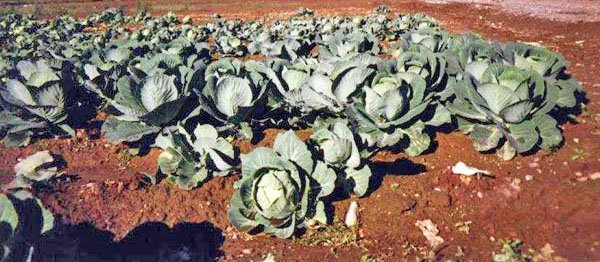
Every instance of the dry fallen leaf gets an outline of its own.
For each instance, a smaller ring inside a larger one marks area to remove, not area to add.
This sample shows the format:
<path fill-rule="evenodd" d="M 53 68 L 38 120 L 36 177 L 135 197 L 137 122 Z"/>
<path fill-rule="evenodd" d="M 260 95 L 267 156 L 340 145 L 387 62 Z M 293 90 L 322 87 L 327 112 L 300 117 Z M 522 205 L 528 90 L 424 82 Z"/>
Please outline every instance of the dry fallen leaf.
<path fill-rule="evenodd" d="M 345 223 L 348 227 L 352 227 L 358 224 L 358 213 L 357 215 L 358 209 L 358 205 L 356 201 L 353 201 L 350 206 L 346 215 L 345 219 Z"/>
<path fill-rule="evenodd" d="M 431 246 L 435 248 L 444 242 L 444 239 L 439 236 L 438 237 L 439 230 L 437 227 L 431 220 L 428 219 L 426 220 L 417 221 L 415 224 L 422 232 L 425 237 Z"/>
<path fill-rule="evenodd" d="M 467 166 L 466 164 L 462 162 L 457 162 L 452 168 L 452 172 L 455 174 L 470 176 L 477 174 L 481 174 L 490 175 L 490 172 L 486 170 L 482 170 L 472 167 Z"/>

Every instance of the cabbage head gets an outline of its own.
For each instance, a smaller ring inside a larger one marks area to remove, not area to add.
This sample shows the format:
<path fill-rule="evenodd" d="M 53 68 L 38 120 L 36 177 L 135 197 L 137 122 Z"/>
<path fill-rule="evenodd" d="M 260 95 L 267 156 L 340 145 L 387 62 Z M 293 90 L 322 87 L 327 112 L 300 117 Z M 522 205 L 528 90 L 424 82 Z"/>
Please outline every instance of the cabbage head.
<path fill-rule="evenodd" d="M 274 142 L 273 149 L 263 148 L 258 148 L 246 155 L 241 155 L 242 165 L 242 179 L 236 183 L 237 190 L 232 198 L 228 216 L 233 225 L 240 231 L 249 232 L 259 228 L 265 233 L 274 235 L 281 238 L 289 238 L 298 230 L 313 222 L 327 223 L 323 198 L 331 194 L 334 190 L 336 177 L 334 171 L 327 167 L 325 163 L 314 160 L 305 143 L 298 138 L 292 130 L 278 135 Z"/>

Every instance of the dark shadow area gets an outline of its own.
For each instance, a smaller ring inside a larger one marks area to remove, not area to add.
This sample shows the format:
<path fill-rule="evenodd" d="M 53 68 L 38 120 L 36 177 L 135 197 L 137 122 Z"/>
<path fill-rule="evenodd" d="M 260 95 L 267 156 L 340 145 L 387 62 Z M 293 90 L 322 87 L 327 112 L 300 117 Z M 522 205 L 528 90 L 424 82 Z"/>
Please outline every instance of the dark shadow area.
<path fill-rule="evenodd" d="M 96 120 L 90 120 L 84 128 L 88 133 L 88 138 L 91 140 L 97 140 L 101 138 L 101 128 L 104 121 Z"/>
<path fill-rule="evenodd" d="M 6 254 L 2 254 L 2 256 L 7 255 L 6 259 L 1 261 L 25 261 L 29 253 L 31 248 L 39 239 L 39 237 L 44 227 L 44 222 L 43 211 L 37 199 L 35 199 L 29 192 L 19 191 L 16 193 L 8 196 L 8 198 L 14 207 L 18 217 L 18 222 L 14 232 L 10 227 L 6 227 L 6 224 L 2 224 L 2 238 L 0 243 L 10 251 Z"/>
<path fill-rule="evenodd" d="M 42 192 L 46 194 L 51 194 L 60 191 L 61 186 L 68 184 L 73 183 L 81 179 L 81 176 L 77 174 L 64 174 L 60 176 L 52 178 L 44 183 L 34 183 L 33 186 L 36 192 L 40 193 Z"/>
<path fill-rule="evenodd" d="M 222 255 L 219 249 L 224 240 L 220 231 L 207 222 L 199 223 L 181 223 L 170 229 L 167 225 L 157 222 L 149 222 L 141 225 L 129 232 L 127 236 L 119 241 L 115 241 L 112 233 L 100 230 L 88 223 L 73 225 L 60 225 L 50 232 L 44 235 L 36 244 L 33 261 L 75 261 L 88 262 L 115 261 L 119 262 L 140 261 L 180 262 L 187 261 L 214 261 L 218 257 Z"/>
<path fill-rule="evenodd" d="M 383 162 L 379 161 L 377 162 L 372 162 L 369 164 L 374 174 L 391 175 L 396 176 L 401 175 L 406 176 L 417 175 L 423 173 L 427 171 L 425 165 L 415 163 L 406 158 L 400 158 L 402 159 L 397 159 L 393 162 Z"/>
<path fill-rule="evenodd" d="M 373 174 L 371 177 L 369 184 L 369 189 L 364 197 L 368 197 L 381 186 L 384 176 L 388 175 L 397 176 L 409 176 L 418 175 L 427 171 L 427 169 L 425 165 L 415 163 L 406 158 L 400 158 L 402 159 L 397 159 L 393 162 L 374 162 L 368 163 L 371 169 Z"/>
<path fill-rule="evenodd" d="M 51 153 L 52 158 L 53 156 L 54 161 L 48 164 L 48 165 L 56 167 L 59 170 L 63 170 L 67 168 L 68 166 L 68 164 L 66 160 L 61 155 L 57 154 Z M 43 165 L 44 169 L 45 168 L 50 166 Z"/>
<path fill-rule="evenodd" d="M 264 130 L 258 129 L 253 129 L 253 136 L 250 142 L 254 145 L 256 145 L 265 138 Z"/>
<path fill-rule="evenodd" d="M 433 154 L 439 147 L 439 143 L 436 139 L 435 134 L 433 135 L 429 135 L 431 140 L 429 147 L 424 151 L 420 154 L 422 155 Z M 430 132 L 425 132 L 428 133 Z"/>
<path fill-rule="evenodd" d="M 429 133 L 443 133 L 448 134 L 453 132 L 457 130 L 457 126 L 454 117 L 452 117 L 452 119 L 449 123 L 445 123 L 439 126 L 433 126 L 427 125 L 427 123 L 433 119 L 435 115 L 435 108 L 431 106 L 430 106 L 421 114 L 420 119 L 424 122 L 425 122 L 427 127 L 426 128 L 425 130 L 429 130 L 428 134 Z"/>
<path fill-rule="evenodd" d="M 559 108 L 558 111 L 556 107 L 550 114 L 553 118 L 557 120 L 558 125 L 561 126 L 567 123 L 577 124 L 578 123 L 574 118 L 574 116 L 580 116 L 583 112 L 582 105 L 587 105 L 590 101 L 586 96 L 585 92 L 575 92 L 576 106 L 569 108 Z"/>

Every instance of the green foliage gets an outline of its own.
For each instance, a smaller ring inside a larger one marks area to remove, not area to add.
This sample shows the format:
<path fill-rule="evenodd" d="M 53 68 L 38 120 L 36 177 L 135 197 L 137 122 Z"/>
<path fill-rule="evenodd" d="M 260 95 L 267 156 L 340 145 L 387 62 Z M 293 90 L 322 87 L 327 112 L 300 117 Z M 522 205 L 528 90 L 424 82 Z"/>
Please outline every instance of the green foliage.
<path fill-rule="evenodd" d="M 241 156 L 242 162 L 242 179 L 236 183 L 237 190 L 232 197 L 229 213 L 229 219 L 239 230 L 249 232 L 260 226 L 263 232 L 282 238 L 289 238 L 299 229 L 305 227 L 306 223 L 311 220 L 326 224 L 325 206 L 322 199 L 333 192 L 336 177 L 334 171 L 328 168 L 326 164 L 320 161 L 314 161 L 312 155 L 305 143 L 298 138 L 292 130 L 278 135 L 274 142 L 273 149 L 263 148 L 258 148 L 249 154 Z"/>
<path fill-rule="evenodd" d="M 369 187 L 369 180 L 372 174 L 370 168 L 361 161 L 361 156 L 356 142 L 354 133 L 342 122 L 331 123 L 328 127 L 315 130 L 311 138 L 318 146 L 323 153 L 323 161 L 335 169 L 339 175 L 338 182 L 347 192 L 351 192 L 359 196 L 365 196 Z"/>
<path fill-rule="evenodd" d="M 2 226 L 2 235 L 0 235 L 0 244 L 2 247 L 2 261 L 20 261 L 24 258 L 29 258 L 33 255 L 34 249 L 38 244 L 40 237 L 54 227 L 54 217 L 48 210 L 44 208 L 40 200 L 36 198 L 29 192 L 22 190 L 7 194 L 0 194 L 0 223 Z"/>
<path fill-rule="evenodd" d="M 167 175 L 166 179 L 184 189 L 189 190 L 199 185 L 213 175 L 220 176 L 227 175 L 234 165 L 235 153 L 233 146 L 223 138 L 218 136 L 216 129 L 209 125 L 197 125 L 192 132 L 188 132 L 183 126 L 179 125 L 175 131 L 169 133 L 163 137 L 157 138 L 157 145 L 164 150 L 158 157 L 158 163 L 160 172 Z"/>
<path fill-rule="evenodd" d="M 470 135 L 474 142 L 474 147 L 479 151 L 489 151 L 502 145 L 502 137 L 506 140 L 499 152 L 502 158 L 507 160 L 512 158 L 517 153 L 525 153 L 538 146 L 547 149 L 558 146 L 562 141 L 562 135 L 557 126 L 557 121 L 548 114 L 556 106 L 559 91 L 556 87 L 545 85 L 539 74 L 530 70 L 523 70 L 513 66 L 496 63 L 489 66 L 479 79 L 472 77 L 459 81 L 454 88 L 456 99 L 453 103 L 448 105 L 449 110 L 466 121 L 459 121 L 459 128 Z"/>
<path fill-rule="evenodd" d="M 39 60 L 35 63 L 25 60 L 17 63 L 18 76 L 0 86 L 0 105 L 3 109 L 0 113 L 0 133 L 4 138 L 5 146 L 26 146 L 32 138 L 50 134 L 73 136 L 75 132 L 68 124 L 69 108 L 73 90 L 75 88 L 72 84 L 73 78 L 66 68 L 66 63 L 49 63 L 44 60 Z"/>
<path fill-rule="evenodd" d="M 111 142 L 115 143 L 126 142 L 134 142 L 140 140 L 143 136 L 156 133 L 169 124 L 177 115 L 187 98 L 187 92 L 181 85 L 176 84 L 176 77 L 163 74 L 158 74 L 147 76 L 142 72 L 140 77 L 134 76 L 120 78 L 117 83 L 117 92 L 114 98 L 109 100 L 110 104 L 119 111 L 121 115 L 109 117 L 102 127 L 102 131 L 106 133 L 107 139 Z"/>
<path fill-rule="evenodd" d="M 24 188 L 31 188 L 34 183 L 45 182 L 51 179 L 62 175 L 62 171 L 59 170 L 59 163 L 55 157 L 50 154 L 49 151 L 40 151 L 34 154 L 33 154 L 22 160 L 14 166 L 15 177 L 12 182 L 3 186 L 3 189 Z"/>
<path fill-rule="evenodd" d="M 308 224 L 328 222 L 325 209 L 331 194 L 350 193 L 360 196 L 367 195 L 373 175 L 366 159 L 381 150 L 393 150 L 415 156 L 427 153 L 438 130 L 457 128 L 470 136 L 477 151 L 495 153 L 507 160 L 517 155 L 560 146 L 564 138 L 559 128 L 566 114 L 577 113 L 584 91 L 576 80 L 566 73 L 568 64 L 562 56 L 545 48 L 519 43 L 491 43 L 473 34 L 453 35 L 442 29 L 434 19 L 423 14 L 388 16 L 391 10 L 381 5 L 368 16 L 316 18 L 312 9 L 301 8 L 293 19 L 268 23 L 255 21 L 227 20 L 216 15 L 211 23 L 195 25 L 189 16 L 181 19 L 171 13 L 158 17 L 149 16 L 140 1 L 137 16 L 126 16 L 122 10 L 110 9 L 79 19 L 63 15 L 50 20 L 36 20 L 32 17 L 16 14 L 0 15 L 0 136 L 5 146 L 24 146 L 37 138 L 75 135 L 72 126 L 86 127 L 92 116 L 84 117 L 84 112 L 104 111 L 108 115 L 101 128 L 104 137 L 111 143 L 125 143 L 134 151 L 145 153 L 141 148 L 160 147 L 158 178 L 162 177 L 184 189 L 193 189 L 215 176 L 223 176 L 239 169 L 240 158 L 242 175 L 231 203 L 229 218 L 240 231 L 263 231 L 286 239 Z M 270 127 L 288 129 L 311 128 L 313 132 L 307 145 L 291 131 L 279 135 L 272 149 L 259 148 L 238 158 L 232 139 L 257 140 L 254 133 Z M 16 172 L 24 186 L 59 174 L 47 166 L 53 157 L 44 153 Z M 248 54 L 265 56 L 265 59 L 251 59 Z M 15 213 L 8 207 L 1 210 L 8 215 Z M 575 158 L 583 157 L 584 153 L 576 152 Z M 14 229 L 14 219 L 6 222 Z M 134 30 L 124 24 L 137 24 Z"/>

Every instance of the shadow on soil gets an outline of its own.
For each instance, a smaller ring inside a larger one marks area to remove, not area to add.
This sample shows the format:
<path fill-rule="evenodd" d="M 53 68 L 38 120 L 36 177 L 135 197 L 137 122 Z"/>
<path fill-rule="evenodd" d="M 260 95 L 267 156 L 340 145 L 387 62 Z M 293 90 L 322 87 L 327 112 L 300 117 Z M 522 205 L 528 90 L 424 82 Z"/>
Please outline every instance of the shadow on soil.
<path fill-rule="evenodd" d="M 149 222 L 138 226 L 134 229 L 124 238 L 119 241 L 114 241 L 114 235 L 107 231 L 102 231 L 87 223 L 69 226 L 60 226 L 40 239 L 33 261 L 83 261 L 87 262 L 106 261 L 158 261 L 162 262 L 205 261 L 213 261 L 221 255 L 220 247 L 224 240 L 220 231 L 216 229 L 209 222 L 199 223 L 181 223 L 170 229 L 166 224 L 155 222 Z"/>
<path fill-rule="evenodd" d="M 368 196 L 380 187 L 383 181 L 384 176 L 390 175 L 393 176 L 411 176 L 418 175 L 427 171 L 427 169 L 424 165 L 413 162 L 405 158 L 401 158 L 403 159 L 398 159 L 393 162 L 372 162 L 369 166 L 371 167 L 373 175 L 369 184 L 369 188 L 367 192 L 366 196 Z"/>

